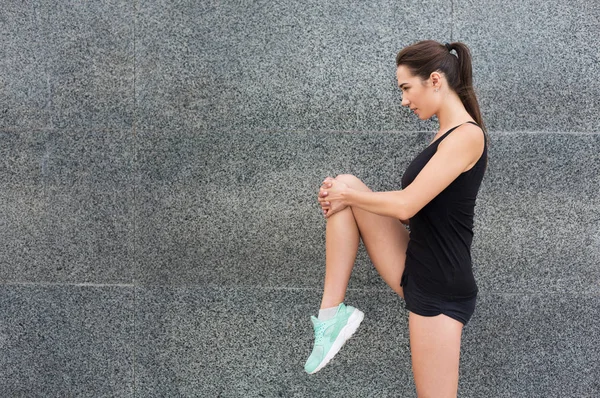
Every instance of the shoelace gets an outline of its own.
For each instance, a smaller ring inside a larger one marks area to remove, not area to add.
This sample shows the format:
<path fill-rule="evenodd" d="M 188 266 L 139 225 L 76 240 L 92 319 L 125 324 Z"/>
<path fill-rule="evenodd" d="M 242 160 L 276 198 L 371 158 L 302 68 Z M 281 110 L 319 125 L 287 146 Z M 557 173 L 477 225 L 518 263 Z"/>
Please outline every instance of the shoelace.
<path fill-rule="evenodd" d="M 319 324 L 315 326 L 315 343 L 316 345 L 320 344 L 324 336 L 324 332 L 325 324 L 323 321 L 323 323 L 319 323 Z"/>

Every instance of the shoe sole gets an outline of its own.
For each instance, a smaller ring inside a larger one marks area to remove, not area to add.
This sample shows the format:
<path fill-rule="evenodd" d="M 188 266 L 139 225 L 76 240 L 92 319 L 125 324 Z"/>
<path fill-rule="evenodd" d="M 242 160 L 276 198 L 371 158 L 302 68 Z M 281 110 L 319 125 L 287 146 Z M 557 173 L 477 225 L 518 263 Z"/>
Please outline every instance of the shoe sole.
<path fill-rule="evenodd" d="M 355 309 L 349 318 L 347 324 L 340 332 L 329 351 L 321 363 L 317 366 L 315 370 L 308 374 L 314 374 L 328 364 L 331 359 L 336 355 L 346 342 L 355 332 L 364 318 L 364 313 L 357 309 Z"/>

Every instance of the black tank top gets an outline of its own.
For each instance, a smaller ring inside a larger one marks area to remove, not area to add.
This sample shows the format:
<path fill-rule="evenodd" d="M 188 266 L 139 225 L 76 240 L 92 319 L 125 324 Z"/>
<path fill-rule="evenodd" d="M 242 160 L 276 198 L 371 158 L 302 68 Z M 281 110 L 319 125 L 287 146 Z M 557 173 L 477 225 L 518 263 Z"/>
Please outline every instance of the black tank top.
<path fill-rule="evenodd" d="M 473 220 L 477 194 L 486 169 L 487 161 L 487 140 L 484 133 L 484 149 L 482 155 L 473 167 L 460 175 L 446 188 L 409 220 L 410 238 L 407 249 L 405 270 L 402 280 L 403 286 L 409 274 L 412 281 L 421 289 L 433 295 L 452 299 L 471 298 L 477 295 L 478 289 L 472 272 L 471 249 L 473 234 Z M 439 143 L 460 125 L 450 129 L 421 152 L 409 165 L 402 178 L 402 188 L 405 189 L 416 177 L 436 152 Z M 466 123 L 478 124 L 470 121 Z"/>

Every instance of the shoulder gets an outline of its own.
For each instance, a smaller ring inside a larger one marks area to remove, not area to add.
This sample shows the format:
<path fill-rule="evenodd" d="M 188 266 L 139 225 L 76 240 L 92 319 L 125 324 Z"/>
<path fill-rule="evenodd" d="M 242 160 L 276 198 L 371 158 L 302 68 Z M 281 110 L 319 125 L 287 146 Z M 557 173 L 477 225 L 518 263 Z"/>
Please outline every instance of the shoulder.
<path fill-rule="evenodd" d="M 454 130 L 442 141 L 438 147 L 438 149 L 454 151 L 458 150 L 462 152 L 472 153 L 474 155 L 482 153 L 485 142 L 483 130 L 478 126 L 471 123 L 465 123 Z"/>

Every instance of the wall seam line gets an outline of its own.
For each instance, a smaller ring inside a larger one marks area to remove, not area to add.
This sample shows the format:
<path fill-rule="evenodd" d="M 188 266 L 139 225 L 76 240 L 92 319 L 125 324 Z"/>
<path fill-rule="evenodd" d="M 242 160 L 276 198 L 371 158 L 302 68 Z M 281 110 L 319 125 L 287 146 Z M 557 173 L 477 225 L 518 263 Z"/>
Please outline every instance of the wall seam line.
<path fill-rule="evenodd" d="M 132 205 L 132 225 L 133 239 L 132 246 L 133 250 L 132 257 L 133 263 L 132 270 L 133 268 L 132 282 L 133 288 L 132 321 L 133 329 L 132 336 L 132 392 L 133 397 L 137 397 L 137 377 L 136 373 L 137 361 L 137 326 L 136 322 L 137 306 L 137 232 L 137 210 L 138 172 L 139 165 L 138 160 L 137 114 L 137 104 L 136 87 L 137 71 L 136 66 L 137 54 L 136 49 L 137 29 L 137 18 L 138 0 L 133 0 L 133 11 L 132 15 L 133 19 L 133 110 L 132 125 L 133 165 L 132 169 L 133 173 L 132 180 L 133 180 Z"/>

